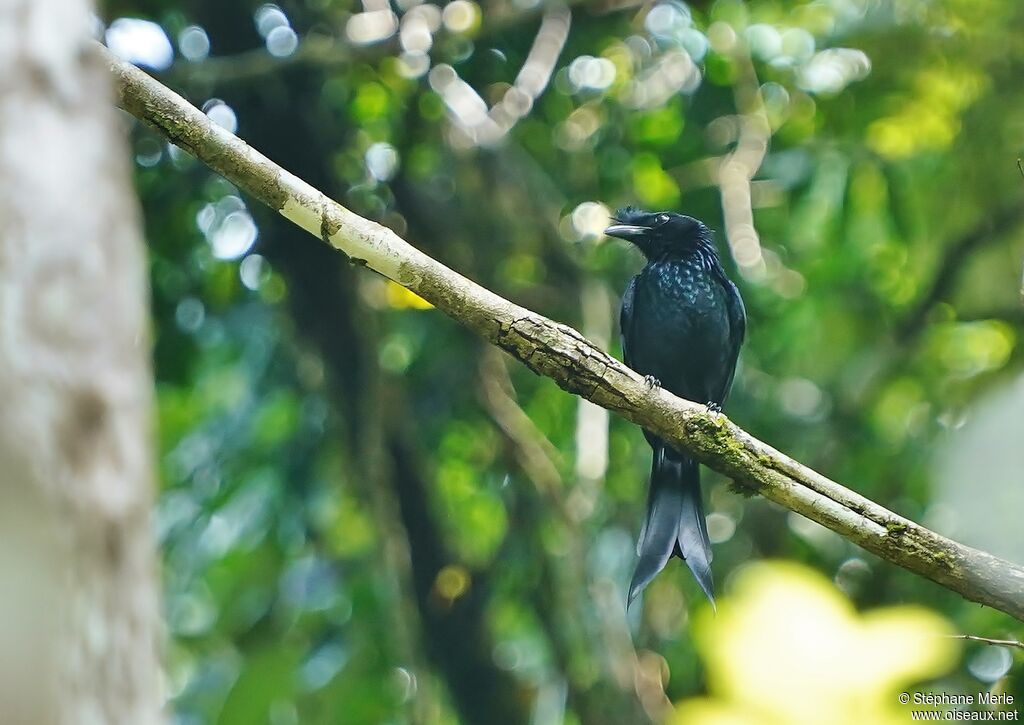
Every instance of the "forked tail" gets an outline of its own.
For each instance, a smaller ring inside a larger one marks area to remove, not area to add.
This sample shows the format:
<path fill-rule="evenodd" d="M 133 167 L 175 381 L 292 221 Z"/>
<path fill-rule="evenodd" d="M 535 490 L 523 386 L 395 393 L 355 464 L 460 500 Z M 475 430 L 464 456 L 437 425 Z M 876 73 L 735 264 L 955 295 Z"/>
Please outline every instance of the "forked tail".
<path fill-rule="evenodd" d="M 697 462 L 663 445 L 657 445 L 654 450 L 646 519 L 638 541 L 637 550 L 639 558 L 629 589 L 628 604 L 648 585 L 674 555 L 683 558 L 713 606 L 714 592 L 711 568 L 712 553 L 703 511 Z"/>

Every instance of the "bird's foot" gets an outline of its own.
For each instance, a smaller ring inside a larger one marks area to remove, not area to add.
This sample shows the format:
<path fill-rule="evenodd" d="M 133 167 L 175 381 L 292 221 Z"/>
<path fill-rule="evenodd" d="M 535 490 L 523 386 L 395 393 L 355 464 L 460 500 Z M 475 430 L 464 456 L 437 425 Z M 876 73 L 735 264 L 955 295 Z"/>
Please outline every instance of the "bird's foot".
<path fill-rule="evenodd" d="M 705 403 L 706 410 L 710 413 L 715 413 L 717 414 L 722 412 L 722 408 L 721 405 L 713 401 L 709 401 Z"/>
<path fill-rule="evenodd" d="M 644 381 L 648 389 L 653 390 L 661 387 L 661 381 L 651 375 L 644 375 Z"/>

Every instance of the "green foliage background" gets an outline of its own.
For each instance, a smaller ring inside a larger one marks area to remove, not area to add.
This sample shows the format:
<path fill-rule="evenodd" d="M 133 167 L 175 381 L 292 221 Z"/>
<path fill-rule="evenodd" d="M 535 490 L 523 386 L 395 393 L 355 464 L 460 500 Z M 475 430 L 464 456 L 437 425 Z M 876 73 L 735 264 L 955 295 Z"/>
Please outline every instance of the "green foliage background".
<path fill-rule="evenodd" d="M 756 436 L 879 502 L 969 544 L 1024 562 L 1022 273 L 1024 183 L 1014 163 L 1024 144 L 1024 6 L 1014 0 L 863 0 L 574 3 L 569 35 L 546 88 L 499 143 L 476 145 L 435 87 L 446 64 L 490 105 L 500 102 L 526 60 L 546 10 L 528 1 L 457 2 L 432 14 L 407 1 L 390 6 L 405 28 L 410 14 L 438 20 L 427 55 L 400 55 L 418 42 L 390 33 L 370 45 L 351 41 L 352 15 L 389 6 L 325 0 L 288 0 L 275 10 L 252 0 L 109 0 L 105 17 L 151 19 L 175 42 L 176 58 L 158 77 L 222 119 L 230 108 L 240 136 L 297 175 L 505 297 L 578 328 L 617 352 L 617 296 L 641 262 L 634 251 L 599 236 L 608 209 L 627 203 L 681 210 L 708 221 L 748 304 L 749 336 L 727 413 Z M 691 615 L 705 605 L 684 569 L 673 563 L 628 616 L 621 610 L 645 497 L 648 451 L 637 429 L 602 415 L 500 356 L 418 299 L 345 261 L 142 128 L 132 139 L 151 258 L 162 482 L 156 519 L 164 558 L 169 699 L 179 723 L 642 722 L 667 716 L 666 704 L 706 692 L 705 671 L 691 638 Z M 704 489 L 716 539 L 715 576 L 725 593 L 738 566 L 767 557 L 801 562 L 830 578 L 860 609 L 898 603 L 921 604 L 949 618 L 954 631 L 1020 639 L 1020 624 L 923 581 L 762 500 L 745 498 L 708 472 Z M 994 688 L 1024 697 L 1018 654 L 972 645 L 936 689 L 971 692 Z M 750 187 L 759 242 L 725 234 L 739 188 L 719 172 L 766 121 L 772 139 Z"/>

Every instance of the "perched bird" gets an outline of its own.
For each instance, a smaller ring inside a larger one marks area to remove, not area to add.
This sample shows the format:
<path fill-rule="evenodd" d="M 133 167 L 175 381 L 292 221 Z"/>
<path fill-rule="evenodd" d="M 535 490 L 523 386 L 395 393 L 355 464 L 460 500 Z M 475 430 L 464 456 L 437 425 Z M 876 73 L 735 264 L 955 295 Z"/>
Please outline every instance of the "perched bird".
<path fill-rule="evenodd" d="M 746 317 L 742 299 L 720 263 L 709 228 L 696 218 L 669 212 L 648 213 L 629 207 L 618 211 L 604 234 L 632 242 L 647 258 L 645 267 L 630 281 L 623 298 L 620 317 L 623 353 L 626 364 L 646 378 L 650 386 L 659 385 L 682 398 L 706 404 L 710 410 L 720 410 L 729 392 L 745 333 Z M 698 462 L 646 430 L 645 435 L 653 451 L 646 519 L 637 544 L 639 560 L 629 588 L 629 604 L 649 584 L 673 555 L 683 558 L 710 601 L 714 604 L 713 580 L 710 566 L 712 555 L 702 504 Z"/>

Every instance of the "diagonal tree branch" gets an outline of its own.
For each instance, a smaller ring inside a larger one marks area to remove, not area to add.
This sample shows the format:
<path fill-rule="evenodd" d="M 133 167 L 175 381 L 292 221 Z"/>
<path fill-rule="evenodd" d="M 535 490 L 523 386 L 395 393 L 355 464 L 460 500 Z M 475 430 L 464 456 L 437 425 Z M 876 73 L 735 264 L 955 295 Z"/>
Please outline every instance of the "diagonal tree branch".
<path fill-rule="evenodd" d="M 451 317 L 565 389 L 610 410 L 691 452 L 699 461 L 776 502 L 827 527 L 882 558 L 929 579 L 973 601 L 985 604 L 1024 621 L 1024 568 L 946 538 L 892 512 L 795 461 L 748 434 L 720 414 L 710 413 L 704 406 L 675 397 L 663 389 L 650 390 L 639 375 L 586 340 L 580 333 L 497 296 L 412 247 L 390 230 L 349 211 L 213 123 L 198 109 L 135 67 L 118 60 L 97 46 L 112 70 L 121 106 L 257 199 L 344 254 L 354 263 L 366 266 L 415 292 Z"/>

